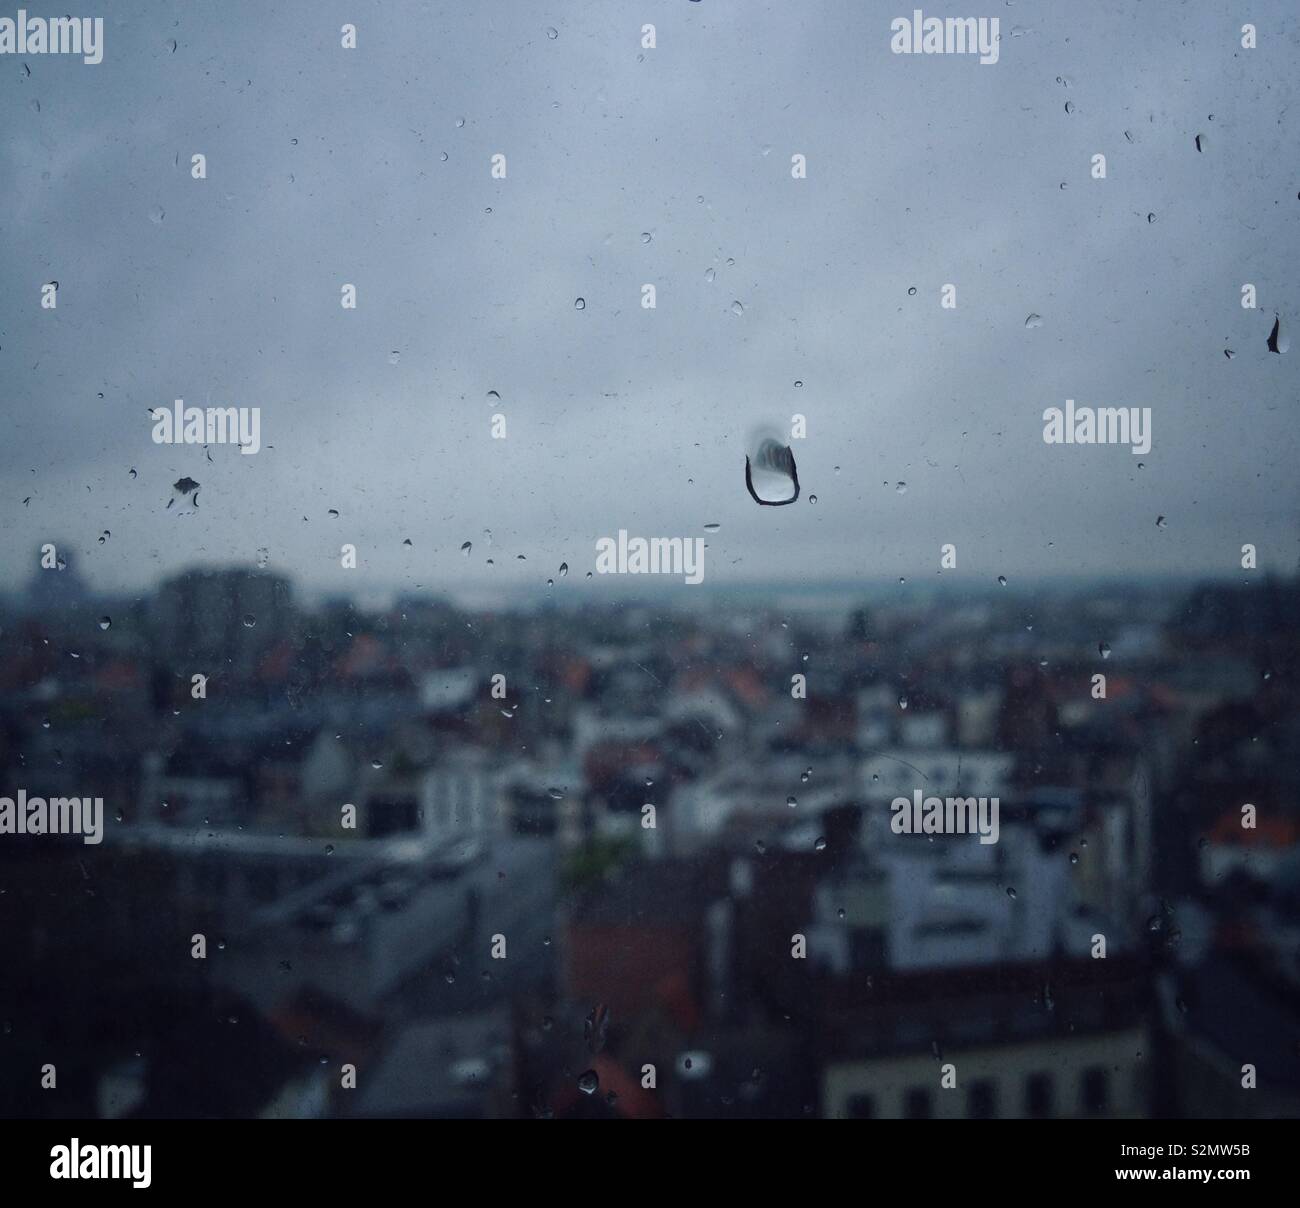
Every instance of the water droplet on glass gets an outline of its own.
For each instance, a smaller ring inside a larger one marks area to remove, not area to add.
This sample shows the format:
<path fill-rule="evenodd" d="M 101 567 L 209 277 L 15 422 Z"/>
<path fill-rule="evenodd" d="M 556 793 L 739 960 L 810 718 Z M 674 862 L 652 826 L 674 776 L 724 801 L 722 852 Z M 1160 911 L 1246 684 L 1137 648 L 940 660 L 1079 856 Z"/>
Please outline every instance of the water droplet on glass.
<path fill-rule="evenodd" d="M 825 850 L 827 846 L 827 840 L 823 837 L 819 837 L 815 840 L 814 847 L 816 851 L 820 852 Z"/>
<path fill-rule="evenodd" d="M 809 495 L 809 504 L 816 504 L 819 498 L 814 494 Z"/>
<path fill-rule="evenodd" d="M 391 350 L 388 356 L 388 363 L 391 365 L 397 365 L 400 360 L 400 350 Z"/>
<path fill-rule="evenodd" d="M 900 696 L 898 700 L 899 709 L 906 710 L 908 707 L 908 698 L 905 696 Z"/>
<path fill-rule="evenodd" d="M 908 490 L 906 482 L 900 481 L 896 483 L 895 489 L 897 494 L 905 494 Z"/>
<path fill-rule="evenodd" d="M 585 310 L 586 305 L 585 300 L 581 297 L 577 297 L 574 303 L 574 309 L 580 311 Z"/>
<path fill-rule="evenodd" d="M 999 585 L 1005 587 L 1007 584 L 1007 579 L 1003 576 L 999 575 L 997 581 Z"/>
<path fill-rule="evenodd" d="M 796 808 L 798 803 L 796 797 L 792 795 L 788 795 L 786 805 L 792 808 Z"/>
<path fill-rule="evenodd" d="M 456 128 L 464 128 L 466 119 L 463 117 L 459 117 L 455 123 Z"/>
<path fill-rule="evenodd" d="M 128 473 L 130 478 L 134 479 L 138 477 L 137 471 L 133 468 L 131 468 Z"/>
<path fill-rule="evenodd" d="M 1010 899 L 1014 900 L 1018 897 L 1014 887 L 1008 886 L 1006 890 L 1006 894 Z"/>
<path fill-rule="evenodd" d="M 467 558 L 469 557 L 472 551 L 472 542 L 468 541 L 465 541 L 460 548 L 461 553 Z"/>
<path fill-rule="evenodd" d="M 652 234 L 649 232 L 642 232 L 640 237 L 643 244 L 649 244 L 652 240 Z"/>
<path fill-rule="evenodd" d="M 593 1070 L 588 1070 L 579 1077 L 577 1085 L 579 1089 L 583 1094 L 590 1095 L 594 1094 L 599 1086 L 599 1081 L 597 1073 Z"/>
<path fill-rule="evenodd" d="M 1289 350 L 1289 335 L 1283 335 L 1280 330 L 1280 316 L 1276 316 L 1267 343 L 1268 350 L 1277 354 L 1283 354 Z"/>
<path fill-rule="evenodd" d="M 262 547 L 257 550 L 256 557 L 256 564 L 259 569 L 263 569 L 268 565 L 269 559 L 269 551 L 266 547 Z"/>
<path fill-rule="evenodd" d="M 1203 134 L 1198 134 L 1195 138 L 1195 145 L 1198 152 L 1203 152 L 1208 141 Z"/>
<path fill-rule="evenodd" d="M 745 479 L 747 490 L 756 503 L 765 506 L 779 506 L 793 503 L 799 497 L 799 486 L 795 461 L 792 450 L 769 432 L 760 431 L 752 436 L 749 443 L 751 452 L 746 456 Z"/>
<path fill-rule="evenodd" d="M 716 277 L 716 270 L 710 266 L 705 273 L 705 279 L 707 283 L 713 283 Z"/>
<path fill-rule="evenodd" d="M 1041 316 L 1035 313 L 1031 313 L 1026 319 L 1024 325 L 1028 329 L 1042 328 L 1042 320 Z"/>
<path fill-rule="evenodd" d="M 1166 519 L 1163 515 L 1157 516 L 1156 524 L 1157 528 L 1162 529 L 1167 528 L 1167 523 Z"/>
<path fill-rule="evenodd" d="M 744 314 L 744 309 L 743 305 L 740 301 L 736 300 L 731 304 L 731 311 L 734 315 L 741 316 Z"/>
<path fill-rule="evenodd" d="M 569 570 L 567 563 L 561 563 L 557 573 L 558 573 L 558 577 L 562 578 L 567 577 Z"/>
<path fill-rule="evenodd" d="M 553 27 L 546 27 L 546 35 L 549 40 L 556 40 L 558 37 L 558 30 Z"/>
<path fill-rule="evenodd" d="M 98 620 L 98 625 L 101 630 L 108 630 L 111 626 L 112 622 L 109 616 L 105 615 Z"/>
<path fill-rule="evenodd" d="M 439 155 L 440 162 L 447 162 L 449 157 L 447 152 L 443 151 Z"/>
<path fill-rule="evenodd" d="M 767 849 L 765 843 L 761 840 L 755 840 L 755 848 L 759 855 L 765 854 Z"/>
<path fill-rule="evenodd" d="M 714 533 L 720 530 L 720 524 L 713 522 L 702 525 L 705 532 Z"/>
<path fill-rule="evenodd" d="M 243 618 L 243 625 L 247 628 L 253 628 L 256 624 L 256 617 L 252 614 L 246 614 Z"/>
<path fill-rule="evenodd" d="M 1072 114 L 1074 111 L 1074 106 L 1072 101 L 1066 101 L 1064 107 L 1065 112 L 1068 114 Z"/>
<path fill-rule="evenodd" d="M 98 544 L 104 544 L 111 536 L 111 532 L 108 530 L 104 530 L 98 539 Z"/>
<path fill-rule="evenodd" d="M 917 288 L 914 286 L 909 288 L 907 292 L 909 296 L 915 296 L 917 292 Z"/>
<path fill-rule="evenodd" d="M 1069 862 L 1073 865 L 1077 865 L 1079 861 L 1079 857 L 1077 853 L 1071 852 L 1069 858 Z"/>
<path fill-rule="evenodd" d="M 1147 216 L 1147 220 L 1149 224 L 1154 224 L 1156 221 L 1156 216 L 1154 212 L 1150 212 Z"/>
<path fill-rule="evenodd" d="M 152 224 L 160 224 L 164 221 L 165 215 L 165 210 L 160 206 L 156 205 L 149 210 L 149 219 Z"/>
<path fill-rule="evenodd" d="M 1107 642 L 1103 641 L 1099 643 L 1098 649 L 1099 653 L 1103 660 L 1108 659 L 1111 653 L 1111 649 Z"/>

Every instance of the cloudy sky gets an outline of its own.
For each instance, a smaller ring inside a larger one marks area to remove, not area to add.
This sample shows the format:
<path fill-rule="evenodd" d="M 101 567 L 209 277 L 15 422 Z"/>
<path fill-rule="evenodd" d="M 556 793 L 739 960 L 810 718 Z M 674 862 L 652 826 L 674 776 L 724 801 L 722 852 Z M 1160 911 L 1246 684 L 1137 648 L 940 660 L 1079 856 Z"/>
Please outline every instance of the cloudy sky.
<path fill-rule="evenodd" d="M 43 55 L 1 56 L 0 385 L 8 437 L 0 445 L 0 554 L 20 584 L 44 541 L 61 542 L 96 588 L 133 588 L 194 563 L 252 562 L 264 546 L 270 565 L 315 588 L 539 586 L 567 561 L 566 591 L 590 592 L 596 538 L 614 534 L 709 536 L 707 581 L 929 578 L 950 541 L 963 574 L 987 581 L 1080 573 L 1234 572 L 1242 542 L 1258 544 L 1262 568 L 1290 572 L 1297 564 L 1297 355 L 1265 346 L 1276 313 L 1284 336 L 1300 317 L 1296 65 L 1300 19 L 1291 0 L 1170 4 L 1007 0 L 927 12 L 1000 18 L 1000 61 L 890 53 L 890 21 L 911 5 L 666 0 L 439 4 L 316 3 L 107 6 L 102 64 Z M 261 408 L 261 453 L 152 443 L 149 409 L 173 401 Z M 1046 446 L 1041 412 L 1069 398 L 1081 405 L 1152 408 L 1152 450 Z M 807 416 L 807 439 L 793 443 L 805 496 L 790 508 L 757 508 L 743 488 L 744 454 L 752 432 Z M 167 504 L 182 475 L 201 483 L 197 509 Z M 41 284 L 59 281 L 57 311 L 40 309 Z M 360 570 L 339 568 L 341 543 L 357 544 Z M 1259 48 L 1240 48 L 1243 19 L 1257 23 Z M 1241 283 L 1257 286 L 1259 310 L 1240 308 Z M 342 23 L 357 24 L 358 49 L 340 48 Z M 358 286 L 358 309 L 340 308 L 342 284 Z M 192 154 L 207 156 L 207 180 L 191 179 Z M 807 180 L 791 179 L 793 154 L 807 156 Z M 1106 155 L 1106 180 L 1090 178 L 1093 154 Z M 940 308 L 944 284 L 957 286 L 957 309 Z M 506 415 L 507 439 L 490 437 L 496 411 Z M 506 180 L 492 179 L 492 155 L 506 156 Z"/>

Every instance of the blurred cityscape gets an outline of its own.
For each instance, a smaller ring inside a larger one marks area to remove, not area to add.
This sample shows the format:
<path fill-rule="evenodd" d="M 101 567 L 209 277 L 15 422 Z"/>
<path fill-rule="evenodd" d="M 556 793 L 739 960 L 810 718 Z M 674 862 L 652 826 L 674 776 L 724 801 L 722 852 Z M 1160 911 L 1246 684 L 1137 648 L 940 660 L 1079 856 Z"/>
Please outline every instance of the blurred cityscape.
<path fill-rule="evenodd" d="M 97 599 L 70 561 L 21 585 L 0 606 L 0 756 L 5 792 L 104 798 L 103 845 L 68 836 L 0 834 L 0 1114 L 11 1117 L 1264 1117 L 1300 1115 L 1300 716 L 1296 696 L 1300 593 L 1296 581 L 1244 574 L 1240 583 L 907 594 L 863 604 L 748 607 L 629 603 L 487 611 L 420 596 L 372 612 L 346 600 L 306 603 L 287 579 L 253 567 L 193 571 L 166 580 L 148 597 Z M 999 798 L 1000 836 L 894 834 L 890 801 L 916 793 Z M 57 1066 L 57 1092 L 41 1088 L 44 1064 Z"/>

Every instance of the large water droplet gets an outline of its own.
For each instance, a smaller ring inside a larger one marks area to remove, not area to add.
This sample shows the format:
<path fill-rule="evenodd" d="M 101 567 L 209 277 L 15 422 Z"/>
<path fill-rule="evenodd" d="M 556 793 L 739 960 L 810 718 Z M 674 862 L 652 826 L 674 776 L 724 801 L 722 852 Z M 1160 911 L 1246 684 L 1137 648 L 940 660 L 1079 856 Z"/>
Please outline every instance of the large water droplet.
<path fill-rule="evenodd" d="M 1035 313 L 1031 313 L 1025 320 L 1024 326 L 1029 329 L 1041 328 L 1043 323 L 1041 316 Z"/>
<path fill-rule="evenodd" d="M 765 506 L 780 506 L 792 503 L 798 499 L 800 491 L 795 460 L 791 448 L 769 433 L 758 432 L 750 439 L 751 454 L 746 455 L 745 478 L 747 490 L 756 503 Z"/>
<path fill-rule="evenodd" d="M 586 304 L 584 298 L 579 297 L 575 299 L 574 305 L 574 309 L 580 311 L 585 310 Z"/>
<path fill-rule="evenodd" d="M 472 549 L 472 542 L 468 541 L 465 541 L 460 548 L 461 553 L 467 558 L 471 555 Z"/>

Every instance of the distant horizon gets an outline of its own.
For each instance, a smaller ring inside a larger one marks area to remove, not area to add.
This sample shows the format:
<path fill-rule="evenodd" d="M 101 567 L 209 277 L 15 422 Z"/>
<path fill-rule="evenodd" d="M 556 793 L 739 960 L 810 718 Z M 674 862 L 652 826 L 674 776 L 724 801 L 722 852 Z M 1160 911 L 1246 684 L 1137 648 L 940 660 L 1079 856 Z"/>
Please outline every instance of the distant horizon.
<path fill-rule="evenodd" d="M 704 596 L 770 593 L 786 596 L 892 596 L 890 604 L 905 604 L 908 591 L 930 598 L 949 589 L 969 597 L 1018 597 L 1028 592 L 1058 594 L 1081 592 L 1141 593 L 1172 587 L 1186 590 L 1202 585 L 1249 587 L 1256 583 L 1295 583 L 1300 575 L 1239 570 L 1236 574 L 1187 571 L 1154 571 L 1144 574 L 1030 573 L 1001 585 L 997 579 L 958 569 L 909 578 L 903 583 L 885 576 L 855 579 L 826 577 L 821 579 L 733 578 L 685 586 L 679 579 L 646 575 L 598 576 L 591 579 L 573 571 L 550 587 L 520 580 L 513 567 L 503 573 L 515 575 L 514 582 L 492 581 L 491 574 L 443 585 L 359 582 L 354 588 L 303 581 L 290 570 L 244 561 L 194 563 L 161 573 L 151 584 L 129 588 L 97 587 L 79 562 L 72 565 L 90 600 L 142 600 L 155 595 L 167 583 L 190 574 L 241 572 L 277 577 L 289 583 L 296 601 L 315 606 L 341 601 L 366 600 L 369 608 L 392 607 L 400 598 L 444 600 L 461 607 L 484 608 L 486 599 L 497 594 L 505 606 L 585 607 L 603 602 L 625 606 L 641 603 L 682 607 Z M 33 579 L 0 593 L 0 598 L 17 607 L 27 604 Z"/>

